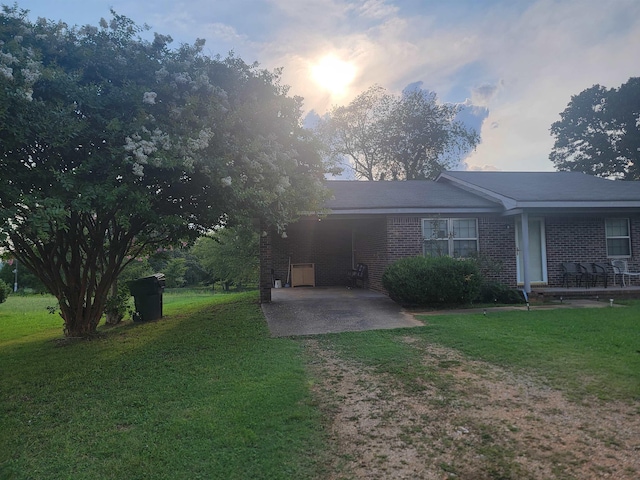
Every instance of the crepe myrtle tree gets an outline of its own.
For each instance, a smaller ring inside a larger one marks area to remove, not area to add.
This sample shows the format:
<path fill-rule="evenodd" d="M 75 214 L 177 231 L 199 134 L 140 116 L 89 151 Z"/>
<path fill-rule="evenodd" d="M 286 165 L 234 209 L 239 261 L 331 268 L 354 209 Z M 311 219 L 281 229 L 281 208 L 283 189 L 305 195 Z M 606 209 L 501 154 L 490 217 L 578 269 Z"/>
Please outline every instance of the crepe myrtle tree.
<path fill-rule="evenodd" d="M 266 71 L 233 56 L 211 58 L 202 53 L 204 41 L 170 50 L 170 37 L 156 34 L 153 42 L 140 38 L 141 27 L 112 11 L 111 21 L 101 20 L 99 26 L 71 27 L 63 23 L 46 20 L 28 21 L 26 10 L 4 6 L 0 19 L 0 246 L 36 275 L 58 299 L 66 336 L 90 336 L 96 331 L 112 284 L 129 262 L 158 248 L 190 241 L 219 224 L 233 225 L 237 218 L 251 216 L 282 231 L 299 211 L 315 211 L 325 196 L 321 183 L 325 171 L 314 138 L 301 127 L 301 99 L 288 96 L 286 88 L 279 83 L 279 72 Z"/>

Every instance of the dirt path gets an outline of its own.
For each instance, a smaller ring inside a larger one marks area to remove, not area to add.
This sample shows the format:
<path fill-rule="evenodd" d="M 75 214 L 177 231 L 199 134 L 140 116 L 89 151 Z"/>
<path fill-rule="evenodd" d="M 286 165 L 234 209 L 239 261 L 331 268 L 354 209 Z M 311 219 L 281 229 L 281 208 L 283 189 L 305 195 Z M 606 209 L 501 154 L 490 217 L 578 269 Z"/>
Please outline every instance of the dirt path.
<path fill-rule="evenodd" d="M 572 479 L 581 480 L 609 478 L 619 480 L 640 479 L 640 405 L 592 401 L 579 404 L 568 400 L 558 391 L 550 389 L 531 379 L 515 375 L 486 363 L 468 360 L 454 350 L 432 346 L 425 350 L 423 362 L 433 373 L 420 388 L 409 388 L 384 375 L 375 375 L 361 365 L 346 361 L 310 338 L 304 342 L 311 359 L 310 368 L 317 381 L 314 392 L 326 415 L 335 452 L 330 479 L 443 479 L 458 478 L 466 480 L 495 479 Z"/>

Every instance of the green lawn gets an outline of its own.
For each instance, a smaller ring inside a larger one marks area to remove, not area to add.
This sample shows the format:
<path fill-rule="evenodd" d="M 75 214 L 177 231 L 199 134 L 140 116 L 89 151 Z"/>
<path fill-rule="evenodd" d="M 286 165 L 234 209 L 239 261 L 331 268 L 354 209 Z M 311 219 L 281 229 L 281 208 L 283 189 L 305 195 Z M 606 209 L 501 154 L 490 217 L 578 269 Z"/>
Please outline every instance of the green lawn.
<path fill-rule="evenodd" d="M 51 297 L 11 297 L 0 309 L 0 478 L 95 479 L 196 479 L 263 479 L 312 478 L 318 476 L 322 463 L 322 432 L 319 414 L 311 403 L 299 344 L 292 340 L 270 338 L 254 293 L 226 295 L 165 295 L 165 317 L 160 321 L 99 329 L 105 336 L 91 341 L 61 342 L 62 322 L 58 314 L 49 314 L 45 307 L 55 305 Z"/>
<path fill-rule="evenodd" d="M 421 317 L 427 326 L 408 330 L 382 331 L 326 336 L 325 340 L 335 345 L 348 355 L 367 364 L 375 366 L 379 371 L 393 374 L 406 383 L 421 377 L 428 377 L 432 374 L 420 365 L 421 350 L 429 343 L 441 344 L 459 350 L 468 356 L 536 376 L 578 400 L 592 394 L 604 400 L 618 399 L 628 401 L 640 400 L 640 302 L 625 307 L 597 309 L 572 309 L 492 312 L 486 316 L 479 314 L 465 314 Z M 402 339 L 411 336 L 413 341 L 408 343 Z"/>
<path fill-rule="evenodd" d="M 453 347 L 467 354 L 499 365 L 531 371 L 543 376 L 553 385 L 561 388 L 574 396 L 593 395 L 606 399 L 640 400 L 640 304 L 636 303 L 627 307 L 596 309 L 578 309 L 501 313 L 484 316 L 466 316 L 427 318 L 426 336 L 432 341 Z"/>
<path fill-rule="evenodd" d="M 102 335 L 91 341 L 62 341 L 61 317 L 46 311 L 55 304 L 51 297 L 11 297 L 0 308 L 0 479 L 46 478 L 51 479 L 196 479 L 262 479 L 325 478 L 328 452 L 320 411 L 310 396 L 302 341 L 270 338 L 254 292 L 224 295 L 191 292 L 165 295 L 163 320 L 100 329 Z M 403 388 L 422 389 L 429 383 L 447 389 L 446 365 L 441 370 L 426 367 L 422 361 L 427 345 L 435 343 L 453 347 L 472 357 L 537 376 L 578 400 L 592 394 L 604 399 L 640 400 L 640 303 L 621 308 L 563 310 L 453 315 L 424 317 L 425 327 L 327 335 L 316 338 L 340 352 L 396 379 Z"/>

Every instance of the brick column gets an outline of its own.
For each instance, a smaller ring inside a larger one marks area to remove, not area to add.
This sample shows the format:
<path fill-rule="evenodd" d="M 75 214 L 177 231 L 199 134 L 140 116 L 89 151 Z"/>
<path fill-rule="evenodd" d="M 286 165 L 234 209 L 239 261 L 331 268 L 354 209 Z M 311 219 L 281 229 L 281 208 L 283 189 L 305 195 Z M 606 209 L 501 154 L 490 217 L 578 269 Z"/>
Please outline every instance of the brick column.
<path fill-rule="evenodd" d="M 272 250 L 271 231 L 263 224 L 261 224 L 260 229 L 260 278 L 259 282 L 260 294 L 260 303 L 271 303 L 272 274 L 273 263 L 272 258 Z M 266 235 L 262 234 L 267 231 Z"/>

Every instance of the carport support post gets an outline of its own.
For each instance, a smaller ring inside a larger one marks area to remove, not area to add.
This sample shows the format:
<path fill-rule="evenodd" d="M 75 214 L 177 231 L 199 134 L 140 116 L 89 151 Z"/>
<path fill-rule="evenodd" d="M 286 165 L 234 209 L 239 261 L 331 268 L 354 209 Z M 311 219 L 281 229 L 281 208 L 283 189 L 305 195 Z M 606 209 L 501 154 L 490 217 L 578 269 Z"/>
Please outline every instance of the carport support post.
<path fill-rule="evenodd" d="M 271 303 L 272 271 L 273 266 L 271 232 L 265 224 L 261 222 L 260 229 L 260 245 L 259 249 L 260 261 L 260 277 L 259 281 L 260 295 L 260 303 Z"/>

